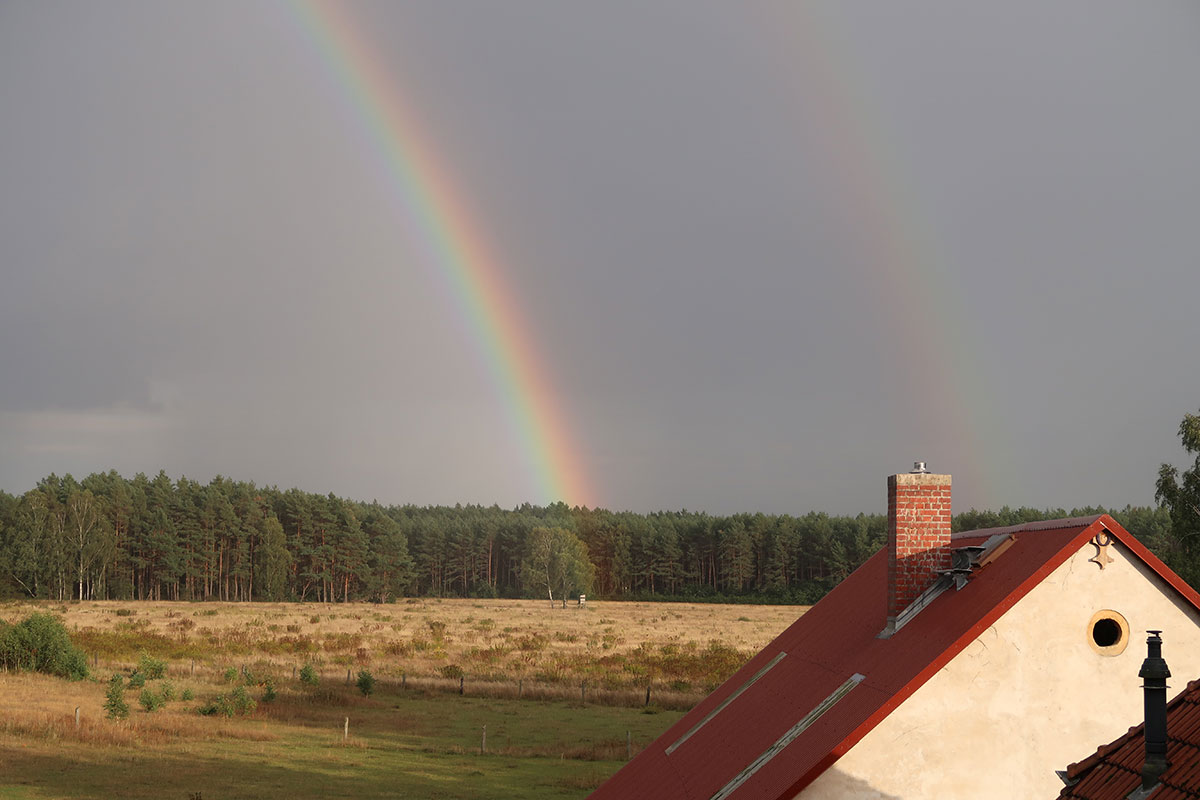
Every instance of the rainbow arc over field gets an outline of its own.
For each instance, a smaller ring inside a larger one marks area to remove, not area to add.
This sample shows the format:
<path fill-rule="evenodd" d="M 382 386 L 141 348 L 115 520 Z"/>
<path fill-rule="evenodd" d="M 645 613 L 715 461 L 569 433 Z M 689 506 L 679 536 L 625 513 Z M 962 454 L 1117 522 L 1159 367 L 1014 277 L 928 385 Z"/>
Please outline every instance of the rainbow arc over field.
<path fill-rule="evenodd" d="M 576 506 L 596 502 L 596 494 L 549 375 L 526 318 L 488 244 L 482 225 L 473 217 L 457 192 L 456 181 L 414 111 L 406 105 L 404 90 L 386 68 L 352 14 L 350 4 L 321 0 L 294 0 L 287 5 L 338 85 L 352 123 L 367 136 L 394 195 L 420 239 L 439 281 L 452 297 L 457 314 L 478 348 L 524 454 L 536 496 L 533 502 L 563 501 Z"/>
<path fill-rule="evenodd" d="M 826 165 L 826 181 L 852 221 L 854 237 L 874 286 L 862 295 L 888 330 L 909 334 L 914 344 L 904 361 L 906 386 L 920 387 L 927 428 L 941 428 L 953 442 L 958 464 L 932 463 L 934 471 L 955 469 L 958 486 L 970 486 L 986 508 L 993 503 L 1002 475 L 1014 473 L 1015 458 L 988 388 L 991 381 L 980 355 L 987 350 L 976 338 L 974 324 L 960 311 L 968 305 L 941 244 L 942 235 L 925 215 L 928 206 L 896 145 L 881 103 L 861 67 L 851 42 L 843 33 L 836 4 L 787 4 L 759 23 L 774 46 L 787 49 L 781 61 L 793 64 L 793 88 L 804 103 L 811 129 L 819 134 Z"/>

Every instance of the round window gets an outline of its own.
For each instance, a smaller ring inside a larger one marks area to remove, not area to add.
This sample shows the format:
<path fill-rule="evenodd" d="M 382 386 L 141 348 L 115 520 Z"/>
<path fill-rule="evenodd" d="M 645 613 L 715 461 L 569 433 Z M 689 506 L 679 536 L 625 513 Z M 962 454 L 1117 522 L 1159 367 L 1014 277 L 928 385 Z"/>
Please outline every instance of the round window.
<path fill-rule="evenodd" d="M 1107 656 L 1113 656 L 1118 655 L 1124 651 L 1128 643 L 1129 637 L 1129 626 L 1127 620 L 1116 611 L 1105 609 L 1095 613 L 1088 625 L 1088 642 L 1097 653 Z"/>

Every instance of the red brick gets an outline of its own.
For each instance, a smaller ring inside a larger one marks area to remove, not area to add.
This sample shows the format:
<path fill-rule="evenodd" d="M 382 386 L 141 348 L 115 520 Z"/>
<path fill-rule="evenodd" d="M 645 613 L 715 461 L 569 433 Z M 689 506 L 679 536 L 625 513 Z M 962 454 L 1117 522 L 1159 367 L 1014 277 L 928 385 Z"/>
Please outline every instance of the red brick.
<path fill-rule="evenodd" d="M 890 477 L 888 482 L 889 620 L 893 619 L 937 578 L 940 572 L 950 568 L 950 491 L 949 476 L 918 474 Z"/>

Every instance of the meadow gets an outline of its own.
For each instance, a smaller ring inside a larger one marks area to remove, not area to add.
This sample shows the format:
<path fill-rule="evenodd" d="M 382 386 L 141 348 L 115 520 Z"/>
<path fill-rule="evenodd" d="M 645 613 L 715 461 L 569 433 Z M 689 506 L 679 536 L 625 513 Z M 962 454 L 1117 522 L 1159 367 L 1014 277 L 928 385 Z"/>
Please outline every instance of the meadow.
<path fill-rule="evenodd" d="M 13 623 L 34 610 L 58 614 L 88 657 L 93 679 L 73 682 L 27 673 L 0 673 L 0 760 L 5 766 L 0 798 L 116 797 L 243 798 L 313 797 L 502 798 L 581 798 L 794 620 L 803 607 L 593 602 L 583 607 L 552 608 L 544 601 L 408 599 L 389 605 L 137 603 L 0 604 L 0 619 Z M 132 712 L 125 721 L 105 718 L 105 691 L 111 674 L 127 676 L 146 659 L 166 662 L 163 677 L 146 681 L 145 692 L 171 697 L 157 710 L 145 711 L 134 688 L 124 692 Z M 201 716 L 196 709 L 231 697 L 238 688 L 255 703 L 232 715 Z M 376 681 L 369 697 L 355 685 L 363 670 Z M 299 680 L 307 666 L 316 684 Z"/>

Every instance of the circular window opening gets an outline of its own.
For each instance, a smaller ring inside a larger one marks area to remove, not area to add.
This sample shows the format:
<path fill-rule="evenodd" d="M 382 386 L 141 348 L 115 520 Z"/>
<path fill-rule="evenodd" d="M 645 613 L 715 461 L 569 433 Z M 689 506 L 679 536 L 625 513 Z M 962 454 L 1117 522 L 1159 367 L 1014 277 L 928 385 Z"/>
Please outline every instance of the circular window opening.
<path fill-rule="evenodd" d="M 1102 655 L 1109 656 L 1118 655 L 1124 651 L 1127 645 L 1129 637 L 1129 628 L 1128 623 L 1122 615 L 1114 611 L 1106 609 L 1094 614 L 1088 625 L 1089 643 L 1095 651 Z"/>
<path fill-rule="evenodd" d="M 1109 647 L 1121 641 L 1122 633 L 1120 625 L 1114 620 L 1110 618 L 1103 618 L 1094 623 L 1092 630 L 1092 638 L 1095 644 L 1101 647 Z"/>

